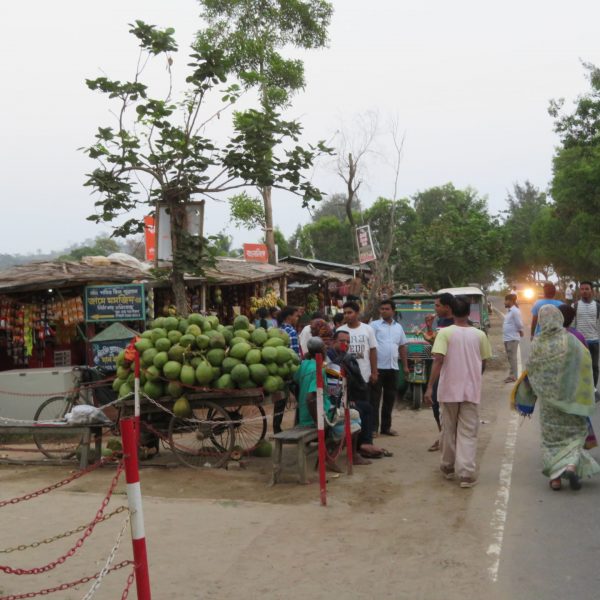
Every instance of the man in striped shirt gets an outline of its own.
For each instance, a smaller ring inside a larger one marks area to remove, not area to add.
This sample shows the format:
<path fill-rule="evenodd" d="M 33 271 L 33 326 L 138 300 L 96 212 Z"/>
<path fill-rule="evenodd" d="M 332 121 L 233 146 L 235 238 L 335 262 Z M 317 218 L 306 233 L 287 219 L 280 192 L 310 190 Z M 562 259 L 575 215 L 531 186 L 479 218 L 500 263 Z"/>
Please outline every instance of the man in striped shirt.
<path fill-rule="evenodd" d="M 573 323 L 573 327 L 582 333 L 585 339 L 592 358 L 592 362 L 594 385 L 597 386 L 599 371 L 600 329 L 599 325 L 600 305 L 593 298 L 593 284 L 587 280 L 580 283 L 580 300 L 574 304 L 576 312 L 575 319 Z"/>

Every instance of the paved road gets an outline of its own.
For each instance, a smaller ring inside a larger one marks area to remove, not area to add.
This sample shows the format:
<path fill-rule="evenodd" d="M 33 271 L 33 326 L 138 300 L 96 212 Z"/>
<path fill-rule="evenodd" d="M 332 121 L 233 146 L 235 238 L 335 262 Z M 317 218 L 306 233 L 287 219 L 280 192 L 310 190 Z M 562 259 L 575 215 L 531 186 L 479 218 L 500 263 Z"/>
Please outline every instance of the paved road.
<path fill-rule="evenodd" d="M 539 422 L 537 416 L 520 424 L 513 467 L 508 511 L 497 586 L 500 598 L 524 600 L 597 600 L 600 596 L 600 479 L 586 481 L 581 491 L 573 492 L 567 488 L 555 493 L 549 489 L 547 480 L 540 472 L 541 459 Z M 522 345 L 522 358 L 525 365 L 530 348 L 527 335 Z M 600 432 L 600 414 L 593 418 L 594 428 Z M 529 314 L 530 306 L 522 306 L 523 315 Z M 591 452 L 600 461 L 600 452 L 596 449 Z"/>

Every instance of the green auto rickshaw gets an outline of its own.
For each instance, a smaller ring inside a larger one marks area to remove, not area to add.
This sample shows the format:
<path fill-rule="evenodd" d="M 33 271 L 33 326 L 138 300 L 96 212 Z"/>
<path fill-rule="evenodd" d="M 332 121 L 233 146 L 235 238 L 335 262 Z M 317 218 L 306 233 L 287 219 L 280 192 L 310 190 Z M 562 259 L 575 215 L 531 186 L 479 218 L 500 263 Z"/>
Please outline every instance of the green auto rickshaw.
<path fill-rule="evenodd" d="M 401 395 L 408 395 L 412 408 L 416 410 L 421 409 L 424 393 L 430 376 L 432 359 L 431 354 L 431 342 L 425 337 L 425 319 L 427 315 L 435 315 L 435 294 L 423 291 L 395 294 L 392 298 L 395 305 L 396 320 L 403 328 L 408 340 L 407 348 L 409 375 L 405 379 L 403 369 L 399 368 L 399 377 L 398 388 Z M 434 319 L 432 326 L 435 331 L 437 319 Z"/>
<path fill-rule="evenodd" d="M 444 288 L 437 291 L 437 296 L 443 293 L 449 293 L 455 296 L 467 296 L 471 304 L 469 318 L 474 326 L 487 333 L 490 327 L 489 303 L 485 293 L 481 288 L 472 285 L 464 287 Z"/>

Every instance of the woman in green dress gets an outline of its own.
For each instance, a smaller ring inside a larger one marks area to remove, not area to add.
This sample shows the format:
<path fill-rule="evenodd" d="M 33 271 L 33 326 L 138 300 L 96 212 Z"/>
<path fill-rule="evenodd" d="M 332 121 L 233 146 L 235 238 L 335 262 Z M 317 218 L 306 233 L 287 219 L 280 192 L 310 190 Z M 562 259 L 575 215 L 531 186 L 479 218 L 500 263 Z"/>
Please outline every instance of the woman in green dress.
<path fill-rule="evenodd" d="M 550 478 L 550 488 L 560 490 L 562 478 L 568 480 L 572 489 L 577 490 L 581 488 L 581 478 L 588 477 L 600 472 L 600 466 L 583 447 L 588 433 L 586 418 L 594 413 L 595 401 L 591 359 L 590 354 L 578 340 L 564 329 L 562 312 L 555 306 L 546 304 L 539 311 L 538 320 L 541 332 L 534 339 L 527 369 L 529 381 L 539 403 L 543 451 L 543 473 Z"/>

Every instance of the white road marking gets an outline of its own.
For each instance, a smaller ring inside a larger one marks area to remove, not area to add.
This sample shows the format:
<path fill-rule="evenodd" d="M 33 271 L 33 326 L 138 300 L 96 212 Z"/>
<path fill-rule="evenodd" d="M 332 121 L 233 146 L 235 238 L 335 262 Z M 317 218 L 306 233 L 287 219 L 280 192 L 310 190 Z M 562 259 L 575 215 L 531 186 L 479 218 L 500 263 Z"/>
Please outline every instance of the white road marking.
<path fill-rule="evenodd" d="M 494 506 L 494 512 L 490 523 L 492 531 L 493 540 L 486 553 L 492 558 L 492 565 L 487 569 L 492 582 L 497 582 L 504 535 L 508 513 L 508 507 L 517 437 L 519 418 L 518 413 L 511 411 L 499 476 L 499 485 Z M 519 344 L 517 356 L 518 372 L 522 372 L 522 366 L 521 348 Z M 497 311 L 500 315 L 504 316 L 501 312 Z"/>

